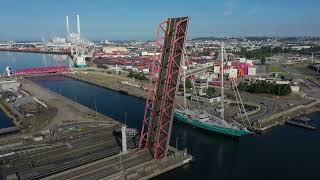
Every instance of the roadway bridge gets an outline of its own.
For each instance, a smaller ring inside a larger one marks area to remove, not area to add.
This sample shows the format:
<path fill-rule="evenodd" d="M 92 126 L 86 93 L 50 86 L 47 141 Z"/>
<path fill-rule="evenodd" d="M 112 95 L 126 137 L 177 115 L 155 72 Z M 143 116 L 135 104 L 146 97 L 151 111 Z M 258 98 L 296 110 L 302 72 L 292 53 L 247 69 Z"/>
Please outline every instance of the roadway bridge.
<path fill-rule="evenodd" d="M 185 72 L 186 77 L 193 75 L 199 74 L 207 71 L 213 68 L 215 66 L 213 65 L 209 65 L 211 66 L 207 66 L 199 68 L 189 70 Z M 183 74 L 181 74 L 181 78 L 183 78 Z"/>
<path fill-rule="evenodd" d="M 47 50 L 40 48 L 8 48 L 0 47 L 0 51 L 16 52 L 33 53 L 50 54 L 55 54 L 66 55 L 71 56 L 71 50 L 69 49 L 63 49 L 56 51 L 51 50 Z"/>
<path fill-rule="evenodd" d="M 54 66 L 52 67 L 36 68 L 29 68 L 17 70 L 15 73 L 15 75 L 23 75 L 38 74 L 51 73 L 66 72 L 70 71 L 70 67 L 66 66 Z"/>

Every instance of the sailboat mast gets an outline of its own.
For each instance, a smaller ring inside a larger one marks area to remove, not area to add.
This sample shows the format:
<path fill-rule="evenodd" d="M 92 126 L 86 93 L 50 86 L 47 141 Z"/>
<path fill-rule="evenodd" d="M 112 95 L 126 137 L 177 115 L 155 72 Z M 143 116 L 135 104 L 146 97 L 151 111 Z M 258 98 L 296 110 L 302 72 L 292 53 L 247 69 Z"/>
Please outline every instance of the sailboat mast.
<path fill-rule="evenodd" d="M 224 44 L 222 41 L 221 48 L 221 117 L 224 121 Z"/>

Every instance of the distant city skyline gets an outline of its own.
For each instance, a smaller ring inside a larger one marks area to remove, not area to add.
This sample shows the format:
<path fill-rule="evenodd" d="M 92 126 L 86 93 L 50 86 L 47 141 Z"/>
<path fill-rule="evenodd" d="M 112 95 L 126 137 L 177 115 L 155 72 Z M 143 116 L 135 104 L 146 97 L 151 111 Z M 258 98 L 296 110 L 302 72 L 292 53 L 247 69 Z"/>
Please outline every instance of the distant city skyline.
<path fill-rule="evenodd" d="M 155 38 L 157 25 L 168 17 L 187 16 L 191 16 L 189 39 L 200 37 L 229 37 L 262 36 L 290 37 L 299 36 L 320 36 L 320 16 L 319 12 L 320 8 L 320 1 L 314 0 L 303 1 L 279 0 L 220 0 L 214 1 L 206 0 L 188 1 L 178 0 L 172 1 L 168 0 L 158 1 L 143 0 L 135 1 L 126 0 L 114 1 L 92 0 L 94 1 L 72 0 L 39 1 L 35 0 L 24 1 L 13 0 L 1 2 L 0 13 L 0 40 L 39 40 L 42 36 L 49 38 L 55 35 L 65 36 L 66 32 L 65 16 L 68 15 L 74 32 L 76 29 L 76 14 L 80 14 L 82 35 L 91 40 L 151 40 Z"/>

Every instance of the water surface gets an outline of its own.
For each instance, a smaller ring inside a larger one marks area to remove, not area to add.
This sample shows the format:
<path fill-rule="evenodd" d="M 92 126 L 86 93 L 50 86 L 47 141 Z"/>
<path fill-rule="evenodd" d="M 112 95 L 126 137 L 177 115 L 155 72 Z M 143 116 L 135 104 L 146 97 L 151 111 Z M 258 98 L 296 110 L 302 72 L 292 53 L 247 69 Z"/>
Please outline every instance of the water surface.
<path fill-rule="evenodd" d="M 15 125 L 14 124 L 12 120 L 13 119 L 10 119 L 0 108 L 0 129 L 3 128 L 11 127 Z"/>

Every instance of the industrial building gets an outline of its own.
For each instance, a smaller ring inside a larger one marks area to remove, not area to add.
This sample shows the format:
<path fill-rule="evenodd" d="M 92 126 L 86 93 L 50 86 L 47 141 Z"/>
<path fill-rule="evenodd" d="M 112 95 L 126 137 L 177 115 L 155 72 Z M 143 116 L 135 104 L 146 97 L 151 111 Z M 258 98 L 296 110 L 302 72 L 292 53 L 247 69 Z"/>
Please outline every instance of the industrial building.
<path fill-rule="evenodd" d="M 20 85 L 21 84 L 16 81 L 1 81 L 0 84 L 0 92 L 9 91 L 11 91 L 16 92 L 20 86 Z"/>
<path fill-rule="evenodd" d="M 113 53 L 117 52 L 128 53 L 129 51 L 126 47 L 116 46 L 103 46 L 102 51 L 105 53 Z"/>

